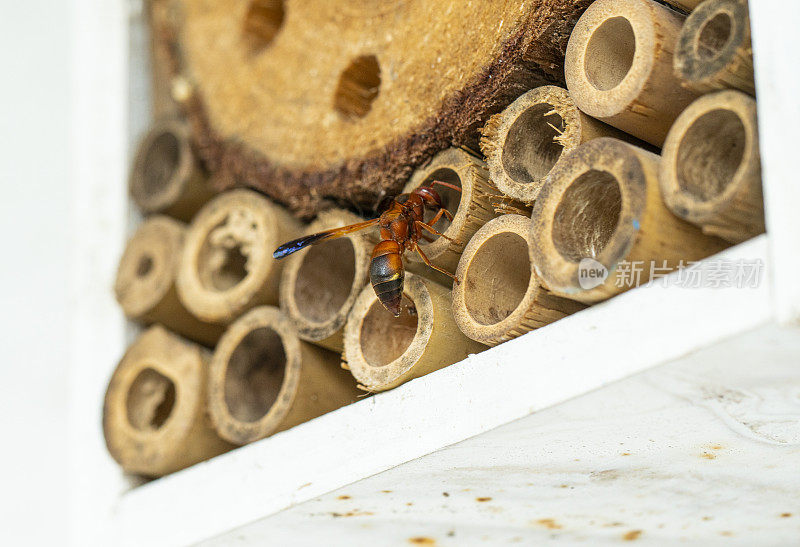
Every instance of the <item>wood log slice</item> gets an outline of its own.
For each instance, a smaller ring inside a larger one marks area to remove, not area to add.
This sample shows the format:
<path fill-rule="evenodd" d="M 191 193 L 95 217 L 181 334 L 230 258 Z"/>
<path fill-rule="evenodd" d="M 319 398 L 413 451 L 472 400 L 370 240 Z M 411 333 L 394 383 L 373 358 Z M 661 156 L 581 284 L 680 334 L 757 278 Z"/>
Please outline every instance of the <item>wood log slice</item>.
<path fill-rule="evenodd" d="M 333 203 L 373 209 L 383 196 L 397 194 L 413 171 L 437 152 L 453 145 L 477 148 L 478 126 L 522 93 L 538 85 L 563 82 L 563 57 L 570 31 L 590 0 L 527 0 L 519 2 L 463 2 L 456 0 L 237 0 L 229 2 L 182 0 L 153 0 L 152 13 L 157 48 L 168 53 L 171 63 L 172 90 L 192 124 L 197 147 L 222 189 L 235 185 L 251 185 L 306 217 Z"/>

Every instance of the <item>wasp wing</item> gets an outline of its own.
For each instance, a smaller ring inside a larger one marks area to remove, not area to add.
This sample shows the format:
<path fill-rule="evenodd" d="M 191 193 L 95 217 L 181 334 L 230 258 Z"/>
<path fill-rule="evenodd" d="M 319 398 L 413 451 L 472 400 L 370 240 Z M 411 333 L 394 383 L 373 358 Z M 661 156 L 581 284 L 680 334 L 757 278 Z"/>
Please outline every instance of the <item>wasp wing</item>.
<path fill-rule="evenodd" d="M 346 235 L 375 225 L 379 222 L 380 218 L 376 218 L 371 220 L 339 228 L 329 230 L 302 237 L 286 243 L 277 248 L 273 253 L 274 259 L 281 259 L 311 245 L 321 242 L 341 237 Z"/>

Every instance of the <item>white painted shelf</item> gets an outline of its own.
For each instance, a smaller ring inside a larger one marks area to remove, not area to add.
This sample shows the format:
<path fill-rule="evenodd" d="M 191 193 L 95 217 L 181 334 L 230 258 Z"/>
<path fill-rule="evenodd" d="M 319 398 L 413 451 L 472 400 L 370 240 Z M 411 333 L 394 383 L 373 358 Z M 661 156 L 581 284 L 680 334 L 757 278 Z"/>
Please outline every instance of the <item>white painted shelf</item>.
<path fill-rule="evenodd" d="M 202 547 L 237 545 L 397 546 L 425 540 L 439 546 L 575 544 L 616 545 L 635 539 L 635 545 L 717 545 L 796 545 L 800 528 L 800 337 L 796 331 L 770 325 L 743 333 L 593 392 L 526 417 L 201 543 Z"/>
<path fill-rule="evenodd" d="M 660 282 L 637 289 L 426 376 L 177 473 L 128 491 L 119 498 L 110 523 L 114 545 L 183 545 L 197 542 L 435 451 L 683 355 L 720 340 L 767 324 L 770 319 L 768 276 L 763 274 L 760 284 L 747 288 L 681 288 Z M 700 271 L 715 267 L 718 260 L 766 261 L 767 240 L 762 236 L 700 263 Z"/>

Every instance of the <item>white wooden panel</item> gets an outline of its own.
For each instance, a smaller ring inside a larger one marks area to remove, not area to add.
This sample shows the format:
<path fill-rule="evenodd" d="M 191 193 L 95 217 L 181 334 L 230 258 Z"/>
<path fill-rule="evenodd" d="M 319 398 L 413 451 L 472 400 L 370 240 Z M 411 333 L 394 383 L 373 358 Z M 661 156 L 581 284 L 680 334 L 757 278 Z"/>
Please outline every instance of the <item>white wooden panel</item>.
<path fill-rule="evenodd" d="M 719 340 L 766 323 L 770 317 L 767 279 L 755 288 L 683 289 L 659 284 L 635 290 L 437 372 L 266 439 L 126 493 L 117 505 L 112 525 L 116 535 L 115 545 L 180 545 L 199 541 L 460 441 L 682 355 Z M 766 259 L 766 237 L 761 237 L 722 253 L 725 260 Z M 703 269 L 714 267 L 715 259 L 702 265 Z"/>
<path fill-rule="evenodd" d="M 126 230 L 128 209 L 126 191 L 128 156 L 128 3 L 121 0 L 74 0 L 72 4 L 72 78 L 71 139 L 74 227 L 73 261 L 71 296 L 70 412 L 72 501 L 68 509 L 72 526 L 71 542 L 75 545 L 111 545 L 104 536 L 115 500 L 130 486 L 106 451 L 101 426 L 103 396 L 110 376 L 125 347 L 125 321 L 112 295 L 113 281 Z"/>
<path fill-rule="evenodd" d="M 800 34 L 797 27 L 800 20 L 800 2 L 783 0 L 752 0 L 750 4 L 758 103 L 759 126 L 767 223 L 773 266 L 774 305 L 780 321 L 800 324 L 800 213 L 800 188 L 797 165 L 798 158 L 797 137 L 800 126 L 800 72 Z"/>
<path fill-rule="evenodd" d="M 635 539 L 635 545 L 671 545 L 684 542 L 701 545 L 796 545 L 800 527 L 800 374 L 800 333 L 769 327 L 752 331 L 691 355 L 374 476 L 201 544 L 205 547 L 236 545 L 421 545 L 456 546 L 513 544 L 536 545 L 555 540 L 565 544 L 616 545 Z"/>

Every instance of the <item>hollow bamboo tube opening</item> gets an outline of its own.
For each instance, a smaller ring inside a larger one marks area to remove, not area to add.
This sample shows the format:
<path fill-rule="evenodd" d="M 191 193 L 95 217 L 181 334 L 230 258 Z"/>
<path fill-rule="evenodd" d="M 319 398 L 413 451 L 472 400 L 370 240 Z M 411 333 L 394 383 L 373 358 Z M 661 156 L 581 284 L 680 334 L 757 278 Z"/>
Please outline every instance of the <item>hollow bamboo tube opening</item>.
<path fill-rule="evenodd" d="M 252 310 L 230 325 L 217 346 L 210 364 L 208 405 L 213 423 L 220 436 L 235 444 L 245 444 L 287 429 L 355 401 L 358 391 L 351 376 L 341 369 L 339 355 L 300 340 L 289 319 L 275 307 L 263 306 Z"/>
<path fill-rule="evenodd" d="M 755 99 L 737 91 L 729 90 L 704 96 L 693 103 L 676 121 L 667 138 L 659 173 L 661 192 L 667 207 L 676 215 L 701 227 L 704 233 L 715 235 L 733 243 L 738 243 L 763 233 L 765 229 L 756 107 Z"/>
<path fill-rule="evenodd" d="M 658 156 L 634 146 L 611 138 L 600 138 L 586 143 L 562 159 L 550 175 L 535 205 L 532 215 L 530 245 L 531 259 L 543 284 L 555 294 L 587 303 L 598 302 L 649 280 L 656 267 L 659 273 L 677 268 L 681 263 L 701 259 L 717 252 L 726 246 L 723 241 L 703 234 L 700 229 L 672 215 L 661 200 L 658 188 Z M 630 274 L 634 265 L 638 265 L 637 274 Z M 619 267 L 625 260 L 632 268 Z"/>
<path fill-rule="evenodd" d="M 453 311 L 456 323 L 462 332 L 471 339 L 492 346 L 519 336 L 585 308 L 583 304 L 554 295 L 542 286 L 533 270 L 529 255 L 530 218 L 512 214 L 498 217 L 490 221 L 475 233 L 463 253 L 456 273 L 461 282 L 453 287 Z"/>
<path fill-rule="evenodd" d="M 480 146 L 486 158 L 490 179 L 499 190 L 509 197 L 527 204 L 534 202 L 545 178 L 561 156 L 586 141 L 602 136 L 612 136 L 623 137 L 623 133 L 586 115 L 579 110 L 566 90 L 556 86 L 543 86 L 526 92 L 501 112 L 491 117 L 483 128 Z"/>
<path fill-rule="evenodd" d="M 154 125 L 140 141 L 133 164 L 129 182 L 129 192 L 134 201 L 144 214 L 162 213 L 187 222 L 214 194 L 191 149 L 189 128 L 185 123 L 175 120 L 162 120 Z"/>
<path fill-rule="evenodd" d="M 158 477 L 184 468 L 229 450 L 232 446 L 217 435 L 208 417 L 206 399 L 208 352 L 200 346 L 188 342 L 159 326 L 154 326 L 143 333 L 128 349 L 114 372 L 106 392 L 103 413 L 103 428 L 108 451 L 125 471 L 151 477 Z"/>
<path fill-rule="evenodd" d="M 708 0 L 688 17 L 679 35 L 674 57 L 674 70 L 685 86 L 699 93 L 705 93 L 728 88 L 736 88 L 751 95 L 755 94 L 753 66 L 749 19 L 748 0 Z"/>
<path fill-rule="evenodd" d="M 343 329 L 349 312 L 358 295 L 369 279 L 368 269 L 373 246 L 364 233 L 355 233 L 346 237 L 318 244 L 289 257 L 283 271 L 280 289 L 281 308 L 291 319 L 301 338 L 338 352 L 343 350 Z M 334 210 L 321 213 L 316 221 L 309 226 L 305 233 L 310 234 L 364 221 L 359 217 L 343 210 Z"/>
<path fill-rule="evenodd" d="M 200 319 L 226 325 L 247 310 L 262 304 L 278 304 L 279 279 L 285 263 L 272 258 L 272 251 L 279 245 L 300 235 L 302 228 L 301 224 L 285 210 L 253 191 L 240 189 L 222 194 L 207 204 L 197 215 L 188 229 L 180 262 L 177 282 L 179 297 L 188 310 Z"/>
<path fill-rule="evenodd" d="M 160 323 L 178 334 L 212 347 L 224 331 L 221 326 L 200 321 L 187 311 L 178 298 L 175 284 L 186 228 L 184 224 L 167 216 L 157 215 L 145 220 L 128 242 L 119 264 L 114 286 L 115 296 L 127 317 L 145 324 Z"/>
<path fill-rule="evenodd" d="M 495 216 L 492 200 L 498 192 L 489 183 L 487 168 L 484 162 L 461 149 L 451 148 L 436 155 L 429 164 L 415 172 L 403 191 L 410 192 L 421 185 L 434 180 L 442 181 L 462 188 L 460 192 L 438 185 L 434 188 L 442 198 L 445 208 L 455 217 L 451 223 L 444 216 L 434 225 L 435 229 L 454 241 L 428 234 L 434 239 L 431 243 L 420 239 L 420 248 L 433 263 L 452 273 L 456 269 L 460 255 L 466 244 L 478 228 Z M 421 263 L 420 257 L 413 252 L 406 255 L 411 264 Z M 434 212 L 427 210 L 425 221 L 431 221 Z M 424 275 L 431 276 L 430 272 L 420 269 L 416 269 Z"/>
<path fill-rule="evenodd" d="M 570 37 L 565 60 L 565 72 L 567 87 L 576 105 L 585 113 L 654 145 L 661 146 L 672 123 L 679 114 L 697 95 L 691 91 L 683 88 L 673 72 L 672 54 L 684 17 L 652 0 L 596 0 L 579 20 Z"/>
<path fill-rule="evenodd" d="M 381 305 L 370 286 L 364 288 L 352 309 L 345 328 L 345 346 L 344 357 L 348 367 L 362 389 L 370 391 L 384 391 L 464 359 L 470 354 L 482 351 L 486 346 L 468 339 L 458 329 L 452 316 L 450 291 L 436 283 L 407 272 L 404 283 L 403 307 L 400 317 L 396 318 Z"/>

